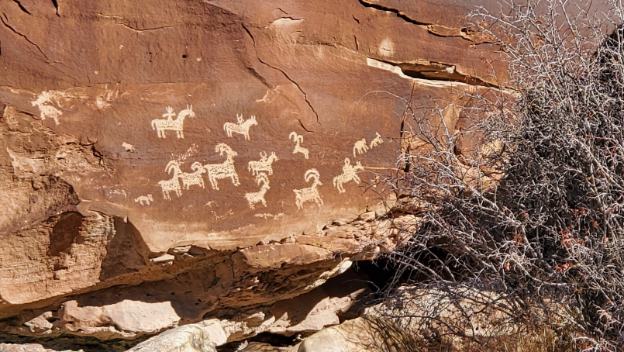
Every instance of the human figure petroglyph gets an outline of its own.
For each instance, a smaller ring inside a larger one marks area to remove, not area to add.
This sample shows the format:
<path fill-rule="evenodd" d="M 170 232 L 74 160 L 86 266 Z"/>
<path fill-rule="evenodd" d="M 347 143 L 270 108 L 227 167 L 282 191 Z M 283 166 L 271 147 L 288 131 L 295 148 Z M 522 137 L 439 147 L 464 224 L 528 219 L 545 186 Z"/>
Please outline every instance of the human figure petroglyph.
<path fill-rule="evenodd" d="M 383 139 L 379 133 L 377 131 L 376 134 L 375 138 L 371 141 L 369 146 L 370 148 L 371 149 L 376 147 L 383 143 Z"/>
<path fill-rule="evenodd" d="M 191 185 L 197 185 L 204 189 L 205 189 L 205 184 L 202 176 L 205 170 L 202 164 L 198 162 L 194 162 L 191 166 L 193 172 L 189 173 L 184 172 L 180 173 L 180 178 L 182 185 L 185 190 L 189 190 Z"/>
<path fill-rule="evenodd" d="M 355 166 L 351 165 L 351 162 L 349 158 L 345 158 L 343 168 L 341 174 L 333 178 L 334 187 L 336 187 L 339 193 L 344 193 L 345 190 L 343 185 L 351 181 L 355 182 L 357 185 L 361 181 L 357 174 L 359 171 L 363 171 L 365 169 L 360 162 L 356 162 Z"/>
<path fill-rule="evenodd" d="M 179 162 L 172 160 L 167 164 L 165 168 L 165 172 L 169 174 L 173 174 L 171 179 L 158 181 L 158 183 L 161 188 L 164 200 L 171 200 L 170 192 L 175 192 L 176 196 L 179 197 L 182 195 L 182 189 L 179 180 L 181 172 L 182 173 Z"/>
<path fill-rule="evenodd" d="M 40 117 L 43 121 L 49 118 L 53 119 L 56 125 L 59 125 L 59 118 L 63 112 L 51 104 L 53 104 L 52 98 L 56 98 L 57 92 L 47 91 L 42 91 L 35 100 L 31 102 L 32 106 L 38 106 L 40 113 Z M 57 105 L 61 106 L 60 105 L 57 101 Z"/>
<path fill-rule="evenodd" d="M 260 203 L 265 207 L 268 206 L 265 199 L 265 195 L 270 188 L 269 181 L 268 177 L 266 173 L 259 173 L 256 177 L 256 182 L 260 187 L 260 191 L 247 193 L 246 192 L 245 197 L 248 202 L 250 208 L 253 209 L 255 208 L 255 204 Z"/>
<path fill-rule="evenodd" d="M 362 138 L 362 139 L 355 142 L 353 149 L 353 155 L 355 158 L 358 154 L 362 154 L 366 153 L 369 149 L 365 138 Z"/>
<path fill-rule="evenodd" d="M 242 134 L 245 138 L 245 140 L 250 140 L 249 129 L 250 131 L 251 126 L 254 126 L 258 124 L 255 115 L 252 115 L 248 120 L 244 120 L 242 114 L 237 114 L 237 123 L 226 122 L 223 127 L 228 137 L 232 137 L 232 133 Z"/>
<path fill-rule="evenodd" d="M 294 148 L 292 153 L 295 154 L 299 153 L 303 154 L 304 158 L 308 160 L 309 154 L 309 150 L 306 148 L 301 146 L 301 143 L 303 143 L 303 136 L 299 135 L 295 132 L 291 132 L 289 135 L 289 139 L 293 141 L 295 144 Z"/>
<path fill-rule="evenodd" d="M 142 206 L 149 206 L 153 202 L 153 198 L 152 194 L 146 194 L 148 195 L 143 195 L 138 197 L 134 199 L 134 202 L 137 203 Z"/>
<path fill-rule="evenodd" d="M 161 116 L 165 119 L 153 119 L 151 122 L 152 129 L 157 131 L 158 138 L 166 138 L 166 131 L 170 130 L 176 132 L 176 136 L 179 140 L 184 138 L 184 120 L 188 117 L 195 117 L 195 113 L 192 109 L 192 105 L 184 109 L 179 112 L 176 119 L 173 119 L 173 116 L 175 116 L 173 108 L 170 106 L 166 106 L 166 112 Z"/>
<path fill-rule="evenodd" d="M 217 164 L 207 164 L 203 166 L 208 176 L 211 186 L 215 190 L 219 190 L 217 180 L 226 178 L 230 178 L 234 186 L 239 186 L 240 184 L 237 172 L 236 172 L 234 164 L 234 159 L 238 154 L 234 151 L 225 143 L 218 143 L 215 148 L 215 152 L 219 152 L 220 156 L 226 155 L 226 159 L 223 163 Z"/>
<path fill-rule="evenodd" d="M 266 152 L 260 152 L 261 159 L 257 161 L 250 161 L 248 164 L 248 169 L 255 177 L 258 173 L 263 172 L 267 172 L 269 176 L 273 174 L 272 163 L 279 160 L 274 151 L 268 157 Z"/>
<path fill-rule="evenodd" d="M 312 168 L 306 171 L 304 175 L 305 182 L 311 182 L 311 185 L 309 187 L 301 189 L 294 189 L 293 192 L 295 193 L 296 197 L 295 201 L 298 209 L 303 209 L 303 205 L 307 202 L 312 201 L 316 203 L 319 208 L 323 205 L 323 201 L 318 190 L 318 186 L 322 185 L 322 182 L 320 180 L 320 174 L 317 169 Z"/>

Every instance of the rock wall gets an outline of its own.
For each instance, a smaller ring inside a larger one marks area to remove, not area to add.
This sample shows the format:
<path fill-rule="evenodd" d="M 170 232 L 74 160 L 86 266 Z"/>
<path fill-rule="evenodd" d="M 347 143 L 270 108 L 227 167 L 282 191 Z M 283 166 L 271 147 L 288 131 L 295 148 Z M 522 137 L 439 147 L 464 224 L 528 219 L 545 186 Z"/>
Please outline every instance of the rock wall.
<path fill-rule="evenodd" d="M 228 310 L 270 304 L 302 295 L 347 270 L 355 261 L 370 259 L 396 245 L 396 227 L 413 225 L 417 219 L 407 216 L 390 220 L 382 214 L 394 195 L 383 179 L 397 172 L 407 105 L 445 108 L 445 123 L 457 133 L 468 118 L 461 108 L 470 102 L 466 92 L 495 90 L 506 80 L 504 65 L 488 39 L 467 26 L 466 14 L 477 4 L 497 8 L 497 1 L 455 0 L 407 2 L 395 0 L 238 1 L 200 0 L 154 1 L 2 0 L 0 4 L 0 195 L 4 200 L 0 218 L 0 331 L 21 335 L 52 336 L 60 334 L 131 339 L 222 314 Z"/>

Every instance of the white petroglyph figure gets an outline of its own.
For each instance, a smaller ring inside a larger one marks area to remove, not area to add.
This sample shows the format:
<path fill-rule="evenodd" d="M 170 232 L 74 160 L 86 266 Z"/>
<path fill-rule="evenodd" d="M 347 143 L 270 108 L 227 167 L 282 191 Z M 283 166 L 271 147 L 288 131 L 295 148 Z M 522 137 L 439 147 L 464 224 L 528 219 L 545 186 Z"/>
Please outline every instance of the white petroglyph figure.
<path fill-rule="evenodd" d="M 164 200 L 171 200 L 170 192 L 175 192 L 176 196 L 179 197 L 182 195 L 182 189 L 179 181 L 180 175 L 182 172 L 180 168 L 179 162 L 173 160 L 168 163 L 165 168 L 165 172 L 169 174 L 173 173 L 172 178 L 167 180 L 162 180 L 158 182 L 158 183 L 161 188 Z"/>
<path fill-rule="evenodd" d="M 133 145 L 123 141 L 122 146 L 126 152 L 129 152 L 134 153 L 136 151 L 134 146 Z"/>
<path fill-rule="evenodd" d="M 243 114 L 237 114 L 237 123 L 226 122 L 223 127 L 228 137 L 232 137 L 232 133 L 243 134 L 246 140 L 250 140 L 250 136 L 249 133 L 250 127 L 258 124 L 255 115 L 252 115 L 248 120 L 243 120 Z"/>
<path fill-rule="evenodd" d="M 260 203 L 265 207 L 268 206 L 266 202 L 265 197 L 266 192 L 270 189 L 269 181 L 268 177 L 266 173 L 259 173 L 256 177 L 256 183 L 260 186 L 260 190 L 256 192 L 246 193 L 245 197 L 248 202 L 250 208 L 253 209 L 255 208 L 255 204 Z"/>
<path fill-rule="evenodd" d="M 351 181 L 355 182 L 357 185 L 361 181 L 357 174 L 359 171 L 363 171 L 365 169 L 359 161 L 353 166 L 352 166 L 349 158 L 345 158 L 343 168 L 341 174 L 333 178 L 334 187 L 336 187 L 339 193 L 344 193 L 345 190 L 343 185 Z"/>
<path fill-rule="evenodd" d="M 205 185 L 202 174 L 205 173 L 205 170 L 201 163 L 195 162 L 190 166 L 193 172 L 189 173 L 184 172 L 180 173 L 180 178 L 182 185 L 185 190 L 189 190 L 191 185 L 199 185 L 203 189 L 205 189 Z"/>
<path fill-rule="evenodd" d="M 53 103 L 52 99 L 57 98 L 58 92 L 48 91 L 42 91 L 35 100 L 31 102 L 32 106 L 38 106 L 40 113 L 40 117 L 43 121 L 49 118 L 53 119 L 56 125 L 59 125 L 59 117 L 63 114 L 59 109 L 52 105 Z M 60 105 L 57 100 L 57 105 L 61 106 Z"/>
<path fill-rule="evenodd" d="M 226 159 L 223 163 L 217 164 L 207 164 L 203 166 L 208 176 L 211 186 L 215 190 L 219 190 L 217 180 L 221 179 L 230 178 L 234 186 L 239 186 L 240 184 L 238 176 L 234 166 L 234 159 L 238 154 L 234 151 L 225 143 L 218 143 L 215 148 L 215 152 L 219 152 L 220 156 L 226 155 Z"/>
<path fill-rule="evenodd" d="M 257 161 L 250 161 L 248 164 L 248 169 L 255 177 L 258 173 L 263 172 L 267 172 L 269 176 L 273 174 L 272 163 L 279 160 L 276 154 L 273 151 L 268 157 L 266 152 L 260 152 L 261 159 Z"/>
<path fill-rule="evenodd" d="M 303 143 L 303 136 L 299 135 L 295 132 L 291 132 L 289 135 L 289 139 L 291 139 L 295 144 L 294 148 L 292 153 L 295 154 L 299 153 L 303 154 L 304 158 L 308 160 L 309 154 L 309 150 L 306 148 L 301 146 L 301 143 Z"/>
<path fill-rule="evenodd" d="M 306 188 L 293 190 L 296 196 L 296 204 L 298 209 L 303 209 L 304 203 L 311 201 L 315 202 L 318 207 L 322 207 L 320 206 L 323 205 L 323 201 L 318 190 L 318 186 L 322 185 L 320 179 L 320 175 L 317 169 L 312 168 L 306 171 L 304 175 L 305 182 L 311 182 L 310 186 Z"/>
<path fill-rule="evenodd" d="M 370 143 L 370 149 L 374 148 L 378 146 L 383 143 L 383 139 L 379 133 L 377 131 L 375 137 Z"/>
<path fill-rule="evenodd" d="M 152 194 L 146 194 L 148 195 L 143 195 L 138 197 L 134 199 L 134 202 L 137 203 L 142 206 L 149 206 L 153 202 L 153 198 Z"/>
<path fill-rule="evenodd" d="M 369 149 L 365 138 L 362 138 L 362 139 L 355 142 L 353 149 L 353 156 L 356 157 L 358 153 L 359 154 L 363 154 L 366 153 Z"/>
<path fill-rule="evenodd" d="M 173 108 L 170 106 L 166 106 L 166 112 L 161 116 L 165 119 L 153 119 L 151 122 L 152 129 L 157 131 L 158 138 L 166 138 L 166 131 L 170 130 L 176 132 L 176 136 L 179 140 L 184 138 L 184 120 L 188 117 L 195 117 L 195 113 L 192 109 L 192 105 L 184 109 L 179 112 L 176 119 L 172 119 L 175 115 Z"/>

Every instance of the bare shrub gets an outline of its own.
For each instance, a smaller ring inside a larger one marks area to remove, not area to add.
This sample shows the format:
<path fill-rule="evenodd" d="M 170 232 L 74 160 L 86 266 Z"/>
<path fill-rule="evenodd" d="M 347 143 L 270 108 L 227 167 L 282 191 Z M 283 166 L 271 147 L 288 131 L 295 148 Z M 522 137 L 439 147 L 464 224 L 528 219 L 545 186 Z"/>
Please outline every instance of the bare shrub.
<path fill-rule="evenodd" d="M 480 30 L 496 40 L 508 58 L 512 92 L 480 88 L 468 90 L 463 114 L 481 116 L 459 133 L 448 126 L 448 105 L 424 109 L 407 105 L 405 126 L 411 126 L 405 137 L 408 148 L 399 161 L 406 172 L 391 181 L 404 201 L 398 208 L 419 214 L 424 222 L 407 243 L 389 257 L 398 266 L 397 277 L 407 278 L 421 288 L 435 289 L 453 298 L 460 286 L 496 293 L 496 299 L 481 302 L 493 306 L 502 298 L 506 303 L 505 308 L 515 323 L 537 329 L 547 326 L 571 339 L 577 349 L 603 351 L 624 349 L 624 30 L 619 25 L 624 22 L 624 6 L 618 1 L 613 1 L 609 10 L 592 17 L 575 2 L 560 0 L 508 2 L 508 15 L 494 15 L 481 9 L 475 16 Z M 479 141 L 480 147 L 467 150 L 460 144 L 469 137 Z M 470 317 L 460 317 L 456 323 L 471 325 Z M 605 29 L 613 33 L 607 37 Z"/>

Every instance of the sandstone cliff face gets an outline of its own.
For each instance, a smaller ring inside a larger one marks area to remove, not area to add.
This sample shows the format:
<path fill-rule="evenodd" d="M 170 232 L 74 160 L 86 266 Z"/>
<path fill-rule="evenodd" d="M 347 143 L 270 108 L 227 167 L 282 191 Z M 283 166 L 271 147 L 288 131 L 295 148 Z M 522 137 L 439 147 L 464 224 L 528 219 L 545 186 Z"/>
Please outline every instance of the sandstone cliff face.
<path fill-rule="evenodd" d="M 505 78 L 503 66 L 488 39 L 466 27 L 465 15 L 476 5 L 496 7 L 496 1 L 287 1 L 136 1 L 4 0 L 0 2 L 0 191 L 3 202 L 0 220 L 0 329 L 13 334 L 47 336 L 63 333 L 101 338 L 135 338 L 218 315 L 229 309 L 270 304 L 302 295 L 347 270 L 353 262 L 372 258 L 397 244 L 396 226 L 411 226 L 417 219 L 407 216 L 391 221 L 382 217 L 385 202 L 392 202 L 392 191 L 382 180 L 396 171 L 407 104 L 446 107 L 448 126 L 459 132 L 465 118 L 466 91 L 496 89 Z"/>

